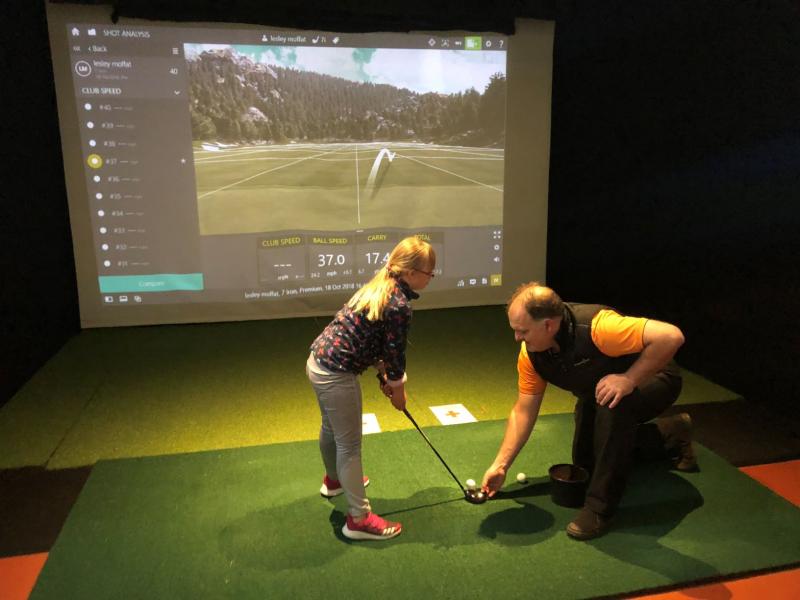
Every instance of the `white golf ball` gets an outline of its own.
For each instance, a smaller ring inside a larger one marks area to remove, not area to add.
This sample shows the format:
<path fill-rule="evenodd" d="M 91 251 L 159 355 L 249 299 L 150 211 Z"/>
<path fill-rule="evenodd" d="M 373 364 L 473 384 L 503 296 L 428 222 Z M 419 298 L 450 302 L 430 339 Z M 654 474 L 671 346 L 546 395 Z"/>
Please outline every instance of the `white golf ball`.
<path fill-rule="evenodd" d="M 525 473 L 521 472 L 519 473 L 518 473 L 516 478 L 518 483 L 524 483 L 527 479 Z"/>
<path fill-rule="evenodd" d="M 474 490 L 476 487 L 476 482 L 472 479 L 468 479 L 466 482 L 467 488 L 470 490 Z"/>

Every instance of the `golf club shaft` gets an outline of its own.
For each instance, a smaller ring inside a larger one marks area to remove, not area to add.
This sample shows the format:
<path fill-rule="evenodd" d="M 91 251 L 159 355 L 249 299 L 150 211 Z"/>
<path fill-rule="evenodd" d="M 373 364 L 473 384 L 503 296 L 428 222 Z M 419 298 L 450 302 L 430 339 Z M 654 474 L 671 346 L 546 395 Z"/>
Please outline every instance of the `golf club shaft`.
<path fill-rule="evenodd" d="M 419 426 L 415 420 L 405 407 L 403 411 L 406 416 L 412 423 L 425 440 L 453 478 L 456 482 L 461 490 L 466 494 L 466 490 L 457 477 L 449 467 L 445 461 L 435 448 L 429 439 Z M 380 371 L 375 375 L 381 385 L 386 385 L 386 378 Z"/>
<path fill-rule="evenodd" d="M 445 467 L 456 482 L 461 490 L 466 493 L 465 489 L 453 472 L 425 434 L 418 425 L 407 409 L 403 409 L 404 413 L 413 424 Z"/>

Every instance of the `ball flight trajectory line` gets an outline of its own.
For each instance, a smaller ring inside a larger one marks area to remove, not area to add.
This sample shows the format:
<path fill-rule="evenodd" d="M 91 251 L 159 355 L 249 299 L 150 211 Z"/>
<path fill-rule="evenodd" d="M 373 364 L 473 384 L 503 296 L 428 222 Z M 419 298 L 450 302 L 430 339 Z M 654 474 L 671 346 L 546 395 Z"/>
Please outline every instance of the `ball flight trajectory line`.
<path fill-rule="evenodd" d="M 379 152 L 374 161 L 365 186 L 365 195 L 369 196 L 373 191 L 375 181 L 379 171 L 381 163 L 385 156 L 389 163 L 391 163 L 395 157 L 396 153 L 392 152 L 386 148 L 382 148 Z"/>

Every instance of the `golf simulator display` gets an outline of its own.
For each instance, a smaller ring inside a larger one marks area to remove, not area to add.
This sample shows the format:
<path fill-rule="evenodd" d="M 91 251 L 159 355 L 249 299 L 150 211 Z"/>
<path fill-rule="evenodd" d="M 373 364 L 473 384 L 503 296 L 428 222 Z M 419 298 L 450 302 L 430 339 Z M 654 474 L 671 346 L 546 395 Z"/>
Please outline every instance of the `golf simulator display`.
<path fill-rule="evenodd" d="M 81 317 L 83 327 L 266 319 L 329 314 L 383 266 L 393 245 L 408 235 L 425 236 L 442 259 L 419 309 L 501 304 L 517 282 L 545 277 L 549 138 L 538 133 L 549 128 L 554 24 L 529 19 L 517 24 L 513 44 L 501 33 L 448 31 L 432 36 L 424 32 L 325 32 L 228 23 L 131 22 L 108 6 L 46 5 Z M 507 162 L 506 153 L 537 160 Z"/>

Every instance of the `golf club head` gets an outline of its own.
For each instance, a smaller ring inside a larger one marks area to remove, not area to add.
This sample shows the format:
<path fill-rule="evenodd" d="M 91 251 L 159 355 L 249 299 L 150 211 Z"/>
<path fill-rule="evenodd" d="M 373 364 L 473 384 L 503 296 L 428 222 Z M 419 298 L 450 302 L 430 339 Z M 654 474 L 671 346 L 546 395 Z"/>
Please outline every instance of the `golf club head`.
<path fill-rule="evenodd" d="M 488 495 L 481 490 L 468 490 L 470 489 L 464 491 L 465 499 L 468 502 L 474 504 L 481 504 L 485 503 L 488 499 Z"/>

